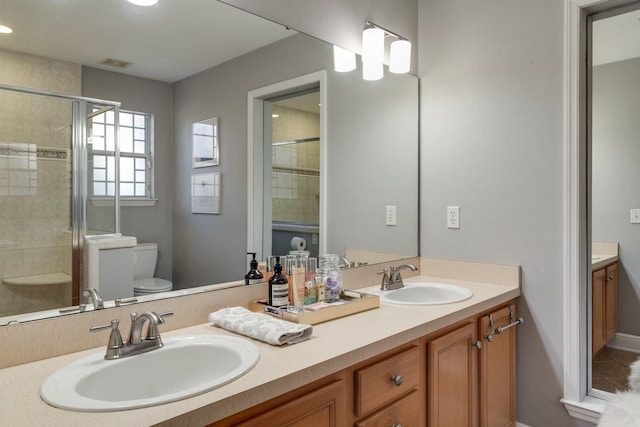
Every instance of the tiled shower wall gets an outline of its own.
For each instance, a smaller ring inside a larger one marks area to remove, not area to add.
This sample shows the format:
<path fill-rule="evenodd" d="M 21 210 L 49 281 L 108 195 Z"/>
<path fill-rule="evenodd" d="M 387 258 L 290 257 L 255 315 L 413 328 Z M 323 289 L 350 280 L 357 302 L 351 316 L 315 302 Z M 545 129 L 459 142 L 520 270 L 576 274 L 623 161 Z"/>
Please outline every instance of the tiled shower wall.
<path fill-rule="evenodd" d="M 71 273 L 70 195 L 71 191 L 71 132 L 72 108 L 71 101 L 47 97 L 0 91 L 0 206 L 0 279 L 59 272 Z M 0 83 L 72 95 L 81 95 L 81 66 L 74 64 L 0 49 Z M 0 316 L 4 316 L 65 306 L 71 304 L 71 285 L 16 286 L 0 283 Z"/>
<path fill-rule="evenodd" d="M 319 170 L 320 166 L 319 151 L 319 141 L 273 146 L 273 202 L 273 221 L 315 224 L 319 224 Z M 319 115 L 275 105 L 273 112 L 279 114 L 278 118 L 273 120 L 273 141 L 278 142 L 314 138 L 319 138 L 320 133 L 319 124 Z"/>

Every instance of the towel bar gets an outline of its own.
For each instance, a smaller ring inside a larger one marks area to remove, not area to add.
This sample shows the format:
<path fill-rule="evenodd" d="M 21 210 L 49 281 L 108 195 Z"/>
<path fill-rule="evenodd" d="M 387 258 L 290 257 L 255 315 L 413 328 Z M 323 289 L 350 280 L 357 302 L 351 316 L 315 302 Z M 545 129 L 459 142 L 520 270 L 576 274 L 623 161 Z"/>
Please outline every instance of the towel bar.
<path fill-rule="evenodd" d="M 510 323 L 505 326 L 496 328 L 495 331 L 497 334 L 501 334 L 505 332 L 507 330 L 513 327 L 521 324 L 524 323 L 524 319 L 521 317 L 516 320 Z"/>

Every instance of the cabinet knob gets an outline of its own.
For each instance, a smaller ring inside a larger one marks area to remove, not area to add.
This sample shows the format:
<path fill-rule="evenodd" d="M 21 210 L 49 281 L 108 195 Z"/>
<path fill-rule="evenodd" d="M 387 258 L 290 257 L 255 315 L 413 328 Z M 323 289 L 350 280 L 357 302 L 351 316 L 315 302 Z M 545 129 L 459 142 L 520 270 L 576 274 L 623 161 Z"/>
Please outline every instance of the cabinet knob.
<path fill-rule="evenodd" d="M 613 280 L 613 276 L 611 276 L 607 277 L 608 282 L 609 281 L 612 281 Z"/>
<path fill-rule="evenodd" d="M 398 386 L 402 385 L 403 381 L 403 377 L 400 375 L 395 375 L 391 377 L 392 382 L 397 386 Z"/>
<path fill-rule="evenodd" d="M 476 347 L 477 349 L 481 349 L 482 347 L 482 343 L 481 341 L 477 341 L 474 343 L 472 343 L 472 346 Z"/>

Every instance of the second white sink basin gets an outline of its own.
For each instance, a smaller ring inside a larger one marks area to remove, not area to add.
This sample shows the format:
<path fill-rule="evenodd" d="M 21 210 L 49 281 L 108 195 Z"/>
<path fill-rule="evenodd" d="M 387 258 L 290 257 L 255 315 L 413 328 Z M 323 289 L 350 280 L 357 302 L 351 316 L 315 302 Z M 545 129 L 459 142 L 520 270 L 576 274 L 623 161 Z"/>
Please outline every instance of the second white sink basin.
<path fill-rule="evenodd" d="M 396 290 L 374 292 L 380 296 L 381 301 L 394 304 L 417 305 L 432 305 L 453 303 L 465 300 L 473 296 L 472 290 L 456 285 L 428 282 L 405 282 L 404 287 Z"/>
<path fill-rule="evenodd" d="M 40 391 L 43 400 L 53 406 L 65 409 L 84 411 L 108 411 L 132 409 L 162 404 L 194 396 L 222 386 L 238 378 L 254 367 L 259 358 L 259 351 L 253 342 L 236 337 L 213 335 L 164 338 L 164 347 L 150 352 L 115 360 L 104 360 L 102 352 L 70 364 L 51 375 L 43 384 Z"/>

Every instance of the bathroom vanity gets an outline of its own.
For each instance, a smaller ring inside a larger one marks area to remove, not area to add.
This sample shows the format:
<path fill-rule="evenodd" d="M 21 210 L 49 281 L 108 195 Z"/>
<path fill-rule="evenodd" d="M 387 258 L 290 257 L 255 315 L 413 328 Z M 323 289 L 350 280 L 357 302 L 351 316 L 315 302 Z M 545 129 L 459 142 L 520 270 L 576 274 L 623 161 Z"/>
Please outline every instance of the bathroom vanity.
<path fill-rule="evenodd" d="M 515 426 L 516 418 L 515 383 L 516 353 L 515 328 L 515 300 L 410 342 L 305 386 L 210 425 L 210 427 L 292 425 L 369 427 L 374 426 Z"/>
<path fill-rule="evenodd" d="M 373 426 L 383 421 L 390 425 L 400 414 L 404 425 L 450 425 L 449 420 L 455 425 L 496 425 L 491 417 L 508 420 L 513 416 L 515 349 L 515 328 L 510 328 L 489 342 L 486 322 L 490 313 L 495 326 L 509 324 L 515 314 L 514 301 L 520 294 L 520 267 L 421 259 L 420 277 L 405 280 L 428 280 L 460 285 L 474 292 L 471 298 L 457 303 L 428 306 L 413 306 L 382 303 L 378 308 L 314 326 L 313 338 L 295 345 L 276 347 L 255 341 L 261 355 L 257 365 L 245 375 L 222 387 L 190 398 L 157 406 L 125 411 L 91 413 L 62 410 L 48 405 L 39 398 L 39 388 L 47 377 L 72 362 L 104 350 L 104 346 L 23 364 L 0 370 L 0 412 L 8 425 L 83 425 L 90 419 L 92 425 L 162 426 L 251 425 L 278 425 L 288 419 L 313 421 L 313 425 L 342 425 Z M 165 336 L 216 334 L 237 336 L 208 323 L 201 323 L 161 333 Z M 169 321 L 179 322 L 184 310 L 197 310 L 190 299 L 187 306 L 178 299 L 164 301 L 173 305 L 176 314 Z M 203 293 L 197 299 L 211 308 L 213 300 Z M 97 313 L 104 317 L 112 313 Z"/>
<path fill-rule="evenodd" d="M 592 355 L 594 355 L 604 347 L 615 335 L 617 331 L 617 298 L 618 276 L 618 243 L 593 242 L 592 249 Z"/>

